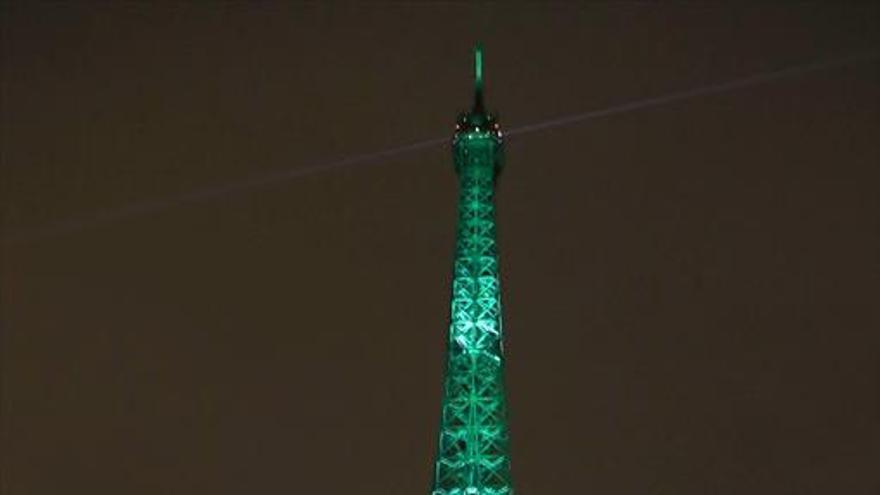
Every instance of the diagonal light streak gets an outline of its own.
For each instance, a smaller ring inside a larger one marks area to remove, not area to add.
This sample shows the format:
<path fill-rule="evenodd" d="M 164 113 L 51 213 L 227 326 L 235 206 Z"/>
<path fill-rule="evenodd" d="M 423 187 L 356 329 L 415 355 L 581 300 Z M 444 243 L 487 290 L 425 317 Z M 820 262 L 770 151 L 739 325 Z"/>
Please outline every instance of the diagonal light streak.
<path fill-rule="evenodd" d="M 31 242 L 64 235 L 97 225 L 119 221 L 187 204 L 202 202 L 216 198 L 243 192 L 302 177 L 370 162 L 436 146 L 450 140 L 445 137 L 421 141 L 380 151 L 367 153 L 309 166 L 272 172 L 221 185 L 199 189 L 161 198 L 134 203 L 117 209 L 107 210 L 82 219 L 72 219 L 52 224 L 44 228 L 25 234 L 2 239 L 2 244 Z"/>
<path fill-rule="evenodd" d="M 0 244 L 28 243 L 61 236 L 95 226 L 124 220 L 188 204 L 203 202 L 219 197 L 241 193 L 302 177 L 368 163 L 449 143 L 450 137 L 439 137 L 378 151 L 365 153 L 313 165 L 263 174 L 237 181 L 137 203 L 101 212 L 85 218 L 64 220 L 30 232 L 0 238 Z M 665 105 L 684 100 L 727 92 L 763 84 L 782 79 L 880 59 L 880 53 L 863 53 L 760 73 L 727 81 L 683 90 L 658 96 L 635 100 L 595 110 L 555 118 L 511 128 L 505 132 L 506 136 L 517 136 L 570 125 L 609 116 Z"/>
<path fill-rule="evenodd" d="M 507 135 L 525 134 L 572 124 L 607 116 L 664 105 L 683 100 L 741 89 L 766 83 L 781 79 L 873 60 L 880 58 L 880 53 L 863 53 L 835 59 L 822 61 L 804 65 L 793 66 L 770 72 L 756 74 L 728 81 L 679 91 L 659 96 L 637 100 L 605 108 L 543 121 L 538 123 L 525 125 L 506 131 Z"/>

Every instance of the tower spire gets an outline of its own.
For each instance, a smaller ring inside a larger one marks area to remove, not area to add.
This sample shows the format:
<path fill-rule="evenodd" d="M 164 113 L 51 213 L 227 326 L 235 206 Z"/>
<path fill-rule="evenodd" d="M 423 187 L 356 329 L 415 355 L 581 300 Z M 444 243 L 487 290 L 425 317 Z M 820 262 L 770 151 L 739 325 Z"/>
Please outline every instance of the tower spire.
<path fill-rule="evenodd" d="M 475 100 L 473 112 L 476 113 L 484 113 L 483 90 L 483 57 L 481 44 L 477 43 L 474 50 L 474 66 L 475 88 Z"/>

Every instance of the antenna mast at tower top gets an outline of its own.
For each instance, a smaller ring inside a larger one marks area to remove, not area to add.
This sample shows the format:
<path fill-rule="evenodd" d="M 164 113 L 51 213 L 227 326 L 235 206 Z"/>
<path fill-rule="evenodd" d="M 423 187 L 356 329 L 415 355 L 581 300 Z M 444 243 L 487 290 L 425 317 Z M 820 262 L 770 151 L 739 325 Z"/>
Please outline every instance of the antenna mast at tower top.
<path fill-rule="evenodd" d="M 477 44 L 474 50 L 474 65 L 475 87 L 475 96 L 474 113 L 484 113 L 483 96 L 483 89 L 484 85 L 483 80 L 483 72 L 482 49 L 481 45 Z"/>

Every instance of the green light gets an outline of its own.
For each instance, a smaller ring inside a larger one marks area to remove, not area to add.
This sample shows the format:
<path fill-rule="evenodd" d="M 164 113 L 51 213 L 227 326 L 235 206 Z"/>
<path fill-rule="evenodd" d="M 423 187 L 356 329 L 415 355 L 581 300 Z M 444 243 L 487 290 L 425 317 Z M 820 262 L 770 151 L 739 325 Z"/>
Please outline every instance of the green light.
<path fill-rule="evenodd" d="M 494 118 L 483 110 L 481 97 L 482 83 L 482 53 L 478 46 L 475 52 L 476 86 L 477 97 L 474 109 L 460 119 L 460 130 L 453 139 L 453 153 L 459 180 L 458 222 L 452 285 L 452 296 L 441 419 L 432 495 L 511 495 L 513 491 L 510 476 L 507 415 L 503 378 L 503 353 L 499 270 L 497 252 L 494 196 L 495 180 L 500 169 L 503 152 L 500 133 L 477 128 L 488 123 L 488 129 L 495 129 Z"/>
<path fill-rule="evenodd" d="M 484 112 L 483 105 L 483 73 L 482 50 L 481 45 L 477 44 L 474 50 L 474 64 L 475 86 L 475 98 L 474 111 L 471 113 L 478 113 L 482 114 Z"/>
<path fill-rule="evenodd" d="M 478 91 L 482 91 L 483 83 L 482 64 L 483 66 L 482 57 L 482 47 L 478 44 L 475 49 L 475 85 Z"/>

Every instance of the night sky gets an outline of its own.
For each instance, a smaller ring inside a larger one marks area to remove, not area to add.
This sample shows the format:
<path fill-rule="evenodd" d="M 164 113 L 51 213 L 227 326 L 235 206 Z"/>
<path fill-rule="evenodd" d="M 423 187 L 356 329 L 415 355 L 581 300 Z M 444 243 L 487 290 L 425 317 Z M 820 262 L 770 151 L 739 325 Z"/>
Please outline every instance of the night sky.
<path fill-rule="evenodd" d="M 471 46 L 483 41 L 488 103 L 508 129 L 758 74 L 880 51 L 880 5 L 719 7 L 645 2 L 555 7 L 445 4 L 314 7 L 265 4 L 49 4 L 2 2 L 2 67 L 2 276 L 2 417 L 2 495 L 117 494 L 428 494 L 439 414 L 457 188 L 448 142 L 325 170 L 322 165 L 452 134 L 455 115 L 471 103 Z M 498 208 L 514 480 L 520 495 L 877 494 L 880 486 L 880 67 L 877 57 L 508 138 Z"/>

